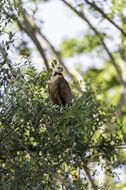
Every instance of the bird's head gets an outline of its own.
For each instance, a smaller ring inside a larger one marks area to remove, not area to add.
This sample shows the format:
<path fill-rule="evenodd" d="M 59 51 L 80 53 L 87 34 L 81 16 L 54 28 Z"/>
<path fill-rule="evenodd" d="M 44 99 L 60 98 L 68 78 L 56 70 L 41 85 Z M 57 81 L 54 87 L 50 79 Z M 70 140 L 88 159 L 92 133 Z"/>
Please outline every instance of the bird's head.
<path fill-rule="evenodd" d="M 63 70 L 63 67 L 61 66 L 56 66 L 55 69 L 54 67 L 53 76 L 57 75 L 58 73 L 58 75 L 62 74 Z"/>

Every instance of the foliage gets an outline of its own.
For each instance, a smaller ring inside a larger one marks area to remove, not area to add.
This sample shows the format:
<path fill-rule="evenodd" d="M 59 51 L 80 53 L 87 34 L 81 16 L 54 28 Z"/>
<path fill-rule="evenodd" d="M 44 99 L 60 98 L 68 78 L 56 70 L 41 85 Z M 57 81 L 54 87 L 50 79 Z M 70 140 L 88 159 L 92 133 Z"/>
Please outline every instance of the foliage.
<path fill-rule="evenodd" d="M 64 57 L 70 57 L 74 55 L 76 52 L 76 54 L 80 54 L 84 52 L 87 53 L 91 53 L 96 47 L 97 49 L 97 51 L 100 52 L 100 46 L 99 48 L 100 43 L 99 39 L 96 35 L 92 34 L 88 34 L 84 35 L 84 36 L 82 40 L 77 40 L 76 38 L 74 39 L 64 39 L 61 45 L 61 55 Z"/>
<path fill-rule="evenodd" d="M 56 190 L 67 189 L 75 190 L 90 189 L 88 180 L 84 172 L 84 166 L 86 165 L 92 178 L 98 184 L 97 172 L 103 170 L 113 177 L 110 181 L 111 189 L 121 189 L 126 185 L 117 182 L 113 183 L 115 172 L 113 168 L 117 168 L 122 164 L 123 168 L 126 164 L 125 157 L 125 151 L 118 150 L 122 144 L 126 144 L 126 131 L 125 126 L 126 116 L 126 106 L 124 101 L 120 107 L 120 118 L 117 118 L 117 106 L 121 99 L 125 100 L 125 93 L 123 97 L 119 90 L 123 87 L 125 92 L 126 89 L 121 82 L 114 66 L 113 67 L 111 56 L 119 68 L 122 77 L 126 73 L 121 67 L 121 61 L 125 62 L 126 59 L 125 36 L 118 28 L 119 36 L 119 42 L 111 51 L 111 46 L 115 46 L 115 37 L 109 27 L 103 28 L 100 24 L 110 20 L 113 22 L 119 21 L 121 29 L 125 32 L 126 26 L 124 10 L 125 12 L 125 0 L 116 1 L 112 0 L 111 4 L 101 1 L 93 1 L 107 15 L 109 19 L 106 18 L 91 5 L 86 3 L 88 1 L 76 1 L 70 4 L 74 7 L 73 11 L 81 11 L 81 15 L 86 12 L 89 17 L 89 21 L 96 16 L 98 26 L 90 27 L 81 36 L 70 39 L 64 38 L 60 46 L 60 50 L 56 51 L 55 47 L 45 38 L 44 39 L 50 49 L 41 46 L 41 41 L 38 49 L 35 33 L 36 35 L 38 30 L 41 37 L 41 26 L 35 25 L 28 34 L 28 30 L 21 31 L 19 30 L 17 34 L 13 29 L 13 24 L 21 24 L 23 27 L 24 22 L 23 17 L 26 13 L 25 7 L 22 1 L 1 0 L 0 5 L 0 20 L 1 18 L 0 33 L 1 37 L 0 44 L 0 87 L 1 85 L 0 97 L 0 189 L 4 190 L 19 189 L 30 190 L 43 189 L 47 190 L 54 189 Z M 93 66 L 84 73 L 80 70 L 85 83 L 85 91 L 80 95 L 80 83 L 72 77 L 71 87 L 73 94 L 73 103 L 71 107 L 59 108 L 61 107 L 52 104 L 48 92 L 48 83 L 53 69 L 57 63 L 56 59 L 52 59 L 49 73 L 44 68 L 41 72 L 37 72 L 35 68 L 29 62 L 30 57 L 34 55 L 30 45 L 31 41 L 23 36 L 23 40 L 18 40 L 14 37 L 17 35 L 21 36 L 23 32 L 29 35 L 40 54 L 45 56 L 44 61 L 53 53 L 60 63 L 66 67 L 63 61 L 67 58 L 78 55 L 79 56 L 85 54 L 91 58 L 93 52 L 97 58 L 103 59 L 100 68 Z M 8 59 L 13 48 L 14 53 L 24 57 L 26 59 L 18 64 Z M 37 12 L 40 3 L 51 2 L 46 0 L 41 1 L 37 0 L 32 0 L 36 8 L 33 15 Z M 104 42 L 106 46 L 110 45 L 110 50 L 108 47 L 108 55 L 105 48 L 101 42 Z M 100 161 L 105 160 L 106 166 Z M 99 184 L 95 189 L 100 189 Z M 107 6 L 107 12 L 104 7 Z M 92 29 L 96 28 L 96 32 Z"/>
<path fill-rule="evenodd" d="M 41 73 L 37 73 L 33 67 L 26 67 L 22 71 L 18 68 L 16 72 L 18 77 L 10 79 L 2 94 L 1 105 L 1 112 L 0 116 L 1 120 L 1 133 L 0 138 L 1 146 L 0 163 L 2 175 L 0 185 L 2 189 L 26 189 L 61 189 L 61 181 L 64 181 L 62 188 L 77 189 L 82 189 L 87 183 L 83 175 L 83 168 L 82 161 L 87 164 L 99 162 L 99 156 L 106 158 L 108 160 L 116 160 L 116 153 L 114 146 L 123 142 L 123 136 L 120 132 L 121 125 L 117 122 L 114 113 L 114 109 L 97 99 L 95 93 L 88 84 L 87 88 L 82 97 L 75 99 L 73 103 L 72 107 L 64 109 L 59 113 L 59 107 L 52 104 L 48 96 L 47 87 L 49 76 L 44 69 Z M 108 129 L 102 130 L 104 124 L 109 124 L 110 128 L 114 123 L 115 127 L 111 134 Z M 82 175 L 79 175 L 78 168 Z"/>

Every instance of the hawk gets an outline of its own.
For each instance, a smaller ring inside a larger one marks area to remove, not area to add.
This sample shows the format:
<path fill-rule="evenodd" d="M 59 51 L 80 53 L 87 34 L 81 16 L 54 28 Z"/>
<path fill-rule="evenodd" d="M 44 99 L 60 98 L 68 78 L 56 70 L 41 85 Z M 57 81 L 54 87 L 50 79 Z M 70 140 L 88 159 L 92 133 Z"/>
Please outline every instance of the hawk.
<path fill-rule="evenodd" d="M 63 72 L 63 68 L 60 66 L 56 66 L 52 74 L 52 75 L 49 85 L 49 93 L 54 104 L 56 104 L 61 106 L 65 106 L 67 103 L 69 107 L 70 105 L 71 107 L 72 101 L 72 96 L 70 87 L 68 83 L 65 79 L 62 73 Z"/>

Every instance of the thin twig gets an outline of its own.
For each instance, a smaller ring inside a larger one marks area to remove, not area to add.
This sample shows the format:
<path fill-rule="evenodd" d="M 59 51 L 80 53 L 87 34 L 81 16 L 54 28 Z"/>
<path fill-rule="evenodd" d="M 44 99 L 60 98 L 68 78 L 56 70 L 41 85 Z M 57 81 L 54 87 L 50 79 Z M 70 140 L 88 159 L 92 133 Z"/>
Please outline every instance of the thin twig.
<path fill-rule="evenodd" d="M 86 149 L 102 149 L 100 148 L 104 149 L 102 148 L 108 149 L 112 148 L 110 149 L 114 148 L 112 149 L 125 149 L 126 148 L 126 144 L 118 144 L 118 145 L 104 146 L 105 145 L 100 146 L 102 145 L 94 146 L 90 146 Z"/>
<path fill-rule="evenodd" d="M 4 60 L 8 66 L 14 78 L 16 77 L 16 72 L 12 65 L 11 61 L 10 60 L 7 55 L 6 51 L 3 45 L 1 43 L 0 45 L 0 51 Z"/>
<path fill-rule="evenodd" d="M 5 138 L 9 136 L 12 132 L 16 130 L 19 126 L 18 126 L 13 129 L 9 131 L 5 134 L 4 134 L 0 140 L 0 144 L 4 139 L 5 141 Z"/>
<path fill-rule="evenodd" d="M 83 0 L 85 1 L 90 5 L 96 10 L 100 13 L 101 13 L 104 18 L 105 18 L 119 30 L 120 30 L 123 35 L 126 36 L 126 32 L 122 31 L 124 30 L 120 28 L 114 21 L 110 19 L 106 13 L 99 7 L 98 7 L 94 1 L 92 2 L 91 2 L 88 0 Z"/>
<path fill-rule="evenodd" d="M 116 63 L 116 62 L 112 54 L 109 50 L 107 46 L 104 41 L 104 40 L 101 35 L 97 30 L 91 23 L 87 18 L 83 12 L 79 11 L 76 9 L 69 3 L 65 0 L 62 0 L 64 3 L 65 4 L 73 11 L 82 19 L 84 20 L 95 33 L 99 38 L 101 42 L 101 43 L 106 51 L 111 61 L 111 62 L 113 65 L 117 73 L 118 78 L 121 83 L 125 88 L 126 86 L 126 84 L 122 78 L 122 76 L 117 64 Z"/>

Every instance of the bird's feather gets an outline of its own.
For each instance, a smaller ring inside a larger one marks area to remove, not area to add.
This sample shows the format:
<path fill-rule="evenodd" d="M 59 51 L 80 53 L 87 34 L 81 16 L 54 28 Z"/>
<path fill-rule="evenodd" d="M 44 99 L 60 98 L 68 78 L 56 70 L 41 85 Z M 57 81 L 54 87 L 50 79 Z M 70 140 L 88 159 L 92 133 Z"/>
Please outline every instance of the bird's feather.
<path fill-rule="evenodd" d="M 69 107 L 70 106 L 72 101 L 72 97 L 70 88 L 68 82 L 64 79 L 63 75 L 55 75 L 57 76 L 53 76 L 50 81 L 49 86 L 49 91 L 51 98 L 55 105 L 56 104 L 58 105 L 65 106 L 67 103 Z"/>

